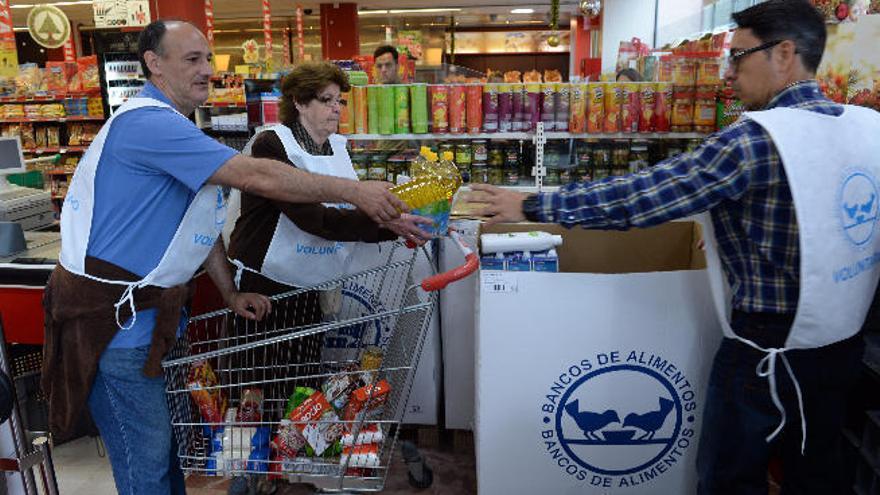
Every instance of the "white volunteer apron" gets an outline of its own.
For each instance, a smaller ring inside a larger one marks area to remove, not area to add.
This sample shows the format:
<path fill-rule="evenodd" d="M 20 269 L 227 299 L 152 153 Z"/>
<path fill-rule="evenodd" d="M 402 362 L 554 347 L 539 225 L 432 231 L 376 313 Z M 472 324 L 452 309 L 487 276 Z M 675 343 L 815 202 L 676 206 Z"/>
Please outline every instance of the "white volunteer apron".
<path fill-rule="evenodd" d="M 880 199 L 880 113 L 865 108 L 846 105 L 842 115 L 837 117 L 804 110 L 781 108 L 744 114 L 764 128 L 770 135 L 781 157 L 793 198 L 799 228 L 800 270 L 799 302 L 790 333 L 782 349 L 765 349 L 736 335 L 729 325 L 730 305 L 729 293 L 714 240 L 712 221 L 704 215 L 701 222 L 706 232 L 706 255 L 713 296 L 725 336 L 742 342 L 766 353 L 757 373 L 768 379 L 772 398 L 782 417 L 780 425 L 767 439 L 772 440 L 782 429 L 786 421 L 786 413 L 778 397 L 775 379 L 776 358 L 780 357 L 796 388 L 801 415 L 802 451 L 805 447 L 806 425 L 799 385 L 784 354 L 787 350 L 823 347 L 855 336 L 863 324 L 880 278 L 880 226 L 877 219 Z"/>
<path fill-rule="evenodd" d="M 278 283 L 300 287 L 310 287 L 337 279 L 347 274 L 361 243 L 331 241 L 303 231 L 282 212 L 279 217 L 273 237 L 259 269 L 247 266 L 239 260 L 230 260 L 237 268 L 235 278 L 236 286 L 240 286 L 241 275 L 244 270 L 260 274 Z M 333 156 L 317 156 L 309 154 L 297 142 L 289 128 L 283 125 L 276 125 L 265 129 L 277 134 L 290 161 L 298 168 L 311 173 L 358 180 L 345 146 L 346 138 L 334 133 L 328 138 L 333 152 Z M 324 204 L 329 207 L 345 208 L 350 206 L 337 204 Z M 253 139 L 246 149 L 248 153 Z"/>
<path fill-rule="evenodd" d="M 132 282 L 108 280 L 92 276 L 85 272 L 85 261 L 94 212 L 94 181 L 106 138 L 115 119 L 126 112 L 145 107 L 158 107 L 176 110 L 164 103 L 151 98 L 132 98 L 122 105 L 102 128 L 80 162 L 73 177 L 62 208 L 61 221 L 61 235 L 62 243 L 60 263 L 68 271 L 100 282 L 126 286 L 126 290 L 116 306 L 117 324 L 122 327 L 119 317 L 119 306 L 128 303 L 132 312 L 131 328 L 136 319 L 133 290 L 149 285 L 170 287 L 188 282 L 208 256 L 223 227 L 226 217 L 226 202 L 221 186 L 206 185 L 200 189 L 187 209 L 172 239 L 168 245 L 158 265 L 141 280 Z M 111 162 L 103 166 L 114 166 Z"/>

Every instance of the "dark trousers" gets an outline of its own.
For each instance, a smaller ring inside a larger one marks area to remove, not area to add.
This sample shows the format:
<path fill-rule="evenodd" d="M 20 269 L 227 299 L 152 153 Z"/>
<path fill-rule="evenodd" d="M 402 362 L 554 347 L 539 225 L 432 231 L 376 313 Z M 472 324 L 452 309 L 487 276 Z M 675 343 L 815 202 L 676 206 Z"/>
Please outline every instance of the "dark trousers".
<path fill-rule="evenodd" d="M 795 389 L 781 358 L 777 358 L 776 375 L 778 393 L 787 414 L 787 422 L 782 432 L 770 444 L 765 439 L 779 424 L 781 416 L 771 399 L 768 380 L 756 375 L 756 368 L 765 354 L 733 339 L 725 338 L 715 357 L 708 388 L 697 462 L 699 495 L 766 495 L 768 491 L 768 466 L 771 456 L 781 458 L 783 469 L 782 495 L 830 495 L 848 493 L 843 481 L 839 444 L 847 399 L 858 376 L 864 345 L 861 334 L 841 342 L 817 349 L 787 351 L 785 354 L 800 385 L 807 424 L 806 451 L 801 455 L 801 421 Z M 777 315 L 763 315 L 734 312 L 731 325 L 737 334 L 764 347 L 782 348 L 793 318 Z"/>

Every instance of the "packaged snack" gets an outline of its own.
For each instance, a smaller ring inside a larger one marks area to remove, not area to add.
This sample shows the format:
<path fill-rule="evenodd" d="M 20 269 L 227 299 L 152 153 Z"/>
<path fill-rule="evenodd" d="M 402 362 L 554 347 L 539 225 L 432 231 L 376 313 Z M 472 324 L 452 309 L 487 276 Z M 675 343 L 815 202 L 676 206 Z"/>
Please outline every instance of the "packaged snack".
<path fill-rule="evenodd" d="M 262 418 L 263 406 L 263 392 L 259 389 L 245 389 L 242 394 L 237 415 L 237 421 L 242 422 L 260 422 Z"/>
<path fill-rule="evenodd" d="M 674 60 L 673 65 L 672 81 L 675 86 L 692 86 L 695 84 L 696 76 L 696 61 L 693 59 L 683 57 L 679 57 Z"/>
<path fill-rule="evenodd" d="M 363 426 L 356 438 L 352 432 L 348 432 L 343 435 L 341 442 L 344 447 L 349 447 L 353 445 L 361 445 L 373 443 L 379 444 L 385 439 L 382 431 L 378 424 L 369 424 Z"/>
<path fill-rule="evenodd" d="M 410 86 L 410 96 L 411 102 L 410 115 L 412 128 L 412 132 L 418 134 L 423 134 L 428 132 L 428 105 L 427 86 L 424 84 L 414 84 Z"/>
<path fill-rule="evenodd" d="M 309 387 L 296 387 L 294 393 L 290 396 L 285 409 L 285 417 L 289 417 L 291 413 L 309 397 L 316 392 L 315 390 Z"/>
<path fill-rule="evenodd" d="M 384 135 L 393 134 L 395 130 L 395 93 L 394 86 L 377 86 L 378 110 L 378 119 L 379 133 Z"/>
<path fill-rule="evenodd" d="M 671 83 L 673 80 L 673 74 L 674 58 L 670 56 L 661 57 L 658 67 L 657 76 L 656 80 L 660 82 L 667 82 Z"/>
<path fill-rule="evenodd" d="M 696 84 L 699 86 L 712 86 L 721 84 L 721 60 L 716 58 L 705 58 L 699 60 L 697 63 L 697 69 Z"/>
<path fill-rule="evenodd" d="M 511 126 L 511 131 L 515 132 L 519 132 L 523 130 L 524 125 L 526 118 L 524 111 L 525 105 L 524 101 L 525 95 L 524 86 L 521 84 L 511 84 L 512 112 L 513 118 Z"/>
<path fill-rule="evenodd" d="M 405 85 L 394 85 L 394 132 L 398 134 L 410 134 L 409 86 Z"/>
<path fill-rule="evenodd" d="M 499 84 L 488 84 L 484 87 L 483 96 L 483 131 L 488 133 L 491 132 L 497 132 L 499 127 Z"/>
<path fill-rule="evenodd" d="M 210 365 L 207 361 L 199 361 L 193 364 L 190 370 L 187 382 L 187 387 L 190 391 L 192 397 L 198 406 L 205 422 L 212 423 L 220 423 L 223 419 L 224 414 L 226 407 L 226 401 L 221 392 L 217 387 L 219 382 Z"/>
<path fill-rule="evenodd" d="M 365 348 L 361 356 L 360 369 L 365 371 L 370 370 L 376 370 L 380 368 L 382 363 L 383 355 L 382 349 L 376 346 L 370 346 Z"/>
<path fill-rule="evenodd" d="M 340 459 L 340 464 L 352 467 L 375 468 L 379 467 L 381 462 L 379 455 L 379 448 L 378 444 L 368 444 L 364 445 L 359 445 L 345 448 Z"/>
<path fill-rule="evenodd" d="M 60 147 L 60 128 L 56 126 L 51 126 L 46 128 L 46 147 Z"/>
<path fill-rule="evenodd" d="M 605 90 L 605 104 L 604 133 L 616 133 L 620 132 L 621 124 L 622 90 L 622 84 L 618 83 L 607 83 Z"/>
<path fill-rule="evenodd" d="M 342 410 L 347 402 L 350 395 L 357 386 L 355 379 L 350 374 L 338 374 L 327 379 L 322 388 L 325 397 L 337 410 Z"/>
<path fill-rule="evenodd" d="M 602 133 L 604 128 L 605 102 L 605 95 L 606 83 L 592 82 L 587 84 L 587 102 L 588 106 L 587 111 L 587 133 Z"/>
<path fill-rule="evenodd" d="M 341 98 L 349 102 L 349 105 L 341 105 L 339 110 L 338 133 L 344 135 L 353 133 L 353 117 L 350 105 L 352 98 L 352 93 L 350 91 L 341 94 Z"/>
<path fill-rule="evenodd" d="M 558 84 L 554 83 L 545 83 L 541 85 L 542 98 L 541 103 L 541 115 L 540 120 L 544 123 L 544 132 L 551 132 L 556 130 L 556 117 L 557 95 L 557 88 Z"/>
<path fill-rule="evenodd" d="M 638 83 L 625 83 L 623 86 L 621 120 L 621 131 L 625 133 L 634 133 L 638 132 L 640 115 L 640 95 Z"/>
<path fill-rule="evenodd" d="M 78 146 L 82 145 L 83 130 L 83 126 L 80 124 L 72 124 L 68 126 L 68 144 L 72 146 Z"/>
<path fill-rule="evenodd" d="M 523 83 L 539 83 L 543 82 L 540 72 L 536 71 L 537 70 L 533 70 L 527 72 L 523 74 Z"/>
<path fill-rule="evenodd" d="M 22 147 L 26 149 L 31 148 L 36 148 L 35 134 L 33 124 L 24 123 L 22 124 L 10 126 L 12 135 L 19 135 L 21 138 Z"/>
<path fill-rule="evenodd" d="M 431 87 L 431 106 L 432 128 L 432 133 L 447 133 L 449 129 L 449 87 L 444 85 L 435 85 Z"/>
<path fill-rule="evenodd" d="M 367 385 L 356 390 L 352 394 L 343 412 L 343 419 L 346 421 L 354 421 L 360 419 L 362 415 L 378 409 L 386 403 L 390 390 L 390 384 L 385 380 L 381 380 L 374 385 Z"/>
<path fill-rule="evenodd" d="M 46 148 L 47 146 L 46 131 L 46 127 L 38 127 L 34 129 L 35 143 L 37 148 Z"/>
<path fill-rule="evenodd" d="M 292 411 L 289 417 L 296 425 L 314 451 L 316 455 L 321 455 L 341 437 L 343 429 L 337 414 L 321 392 L 315 392 Z M 357 394 L 355 390 L 353 397 Z"/>
<path fill-rule="evenodd" d="M 305 438 L 302 434 L 299 429 L 295 427 L 289 419 L 282 419 L 275 437 L 272 442 L 272 446 L 282 457 L 290 459 L 295 458 L 307 443 Z"/>
<path fill-rule="evenodd" d="M 587 84 L 576 83 L 571 85 L 570 102 L 569 133 L 582 133 L 586 132 L 587 94 Z"/>
<path fill-rule="evenodd" d="M 509 71 L 504 73 L 504 83 L 521 83 L 521 72 L 517 71 Z"/>
<path fill-rule="evenodd" d="M 694 103 L 694 111 L 693 124 L 695 132 L 709 133 L 714 132 L 716 124 L 716 113 L 717 109 L 716 102 L 717 87 L 713 86 L 699 86 L 697 90 Z"/>
<path fill-rule="evenodd" d="M 78 72 L 80 79 L 81 90 L 87 92 L 100 90 L 100 84 L 97 60 L 97 56 L 95 55 L 77 58 Z"/>
<path fill-rule="evenodd" d="M 569 130 L 569 118 L 571 102 L 571 85 L 567 83 L 561 83 L 557 85 L 557 96 L 555 112 L 555 131 L 568 132 Z"/>
<path fill-rule="evenodd" d="M 454 134 L 461 134 L 465 132 L 467 126 L 466 103 L 466 93 L 464 85 L 457 84 L 449 86 L 449 133 Z"/>
<path fill-rule="evenodd" d="M 655 124 L 654 120 L 655 116 L 656 96 L 656 84 L 652 83 L 642 83 L 639 85 L 640 91 L 640 114 L 638 127 L 638 131 L 643 133 L 654 132 Z"/>
<path fill-rule="evenodd" d="M 379 90 L 379 86 L 367 86 L 368 110 L 368 133 L 373 134 L 379 134 L 379 95 L 378 97 Z"/>
<path fill-rule="evenodd" d="M 353 109 L 354 132 L 358 134 L 366 134 L 368 131 L 368 124 L 367 91 L 366 86 L 352 86 L 352 100 L 349 104 Z"/>
<path fill-rule="evenodd" d="M 524 109 L 523 107 L 524 118 L 522 130 L 527 132 L 535 129 L 537 124 L 541 119 L 541 84 L 525 84 L 525 90 Z"/>
<path fill-rule="evenodd" d="M 669 132 L 671 128 L 672 107 L 673 87 L 671 83 L 658 83 L 655 95 L 656 102 L 655 107 L 655 123 L 654 128 L 655 132 Z"/>
<path fill-rule="evenodd" d="M 482 108 L 483 90 L 482 85 L 474 84 L 466 86 L 466 114 L 467 132 L 473 134 L 477 134 L 481 132 L 483 120 Z"/>
<path fill-rule="evenodd" d="M 560 70 L 550 69 L 552 70 L 544 70 L 544 83 L 562 83 L 562 78 Z"/>
<path fill-rule="evenodd" d="M 49 92 L 56 93 L 65 93 L 67 90 L 68 76 L 65 71 L 65 62 L 50 61 L 46 63 L 45 76 L 47 80 L 47 88 Z"/>
<path fill-rule="evenodd" d="M 499 132 L 510 132 L 512 128 L 513 118 L 513 106 L 511 88 L 510 84 L 503 84 L 498 86 L 498 128 Z"/>
<path fill-rule="evenodd" d="M 35 63 L 19 64 L 19 71 L 15 78 L 16 94 L 19 97 L 32 97 L 38 93 L 42 84 L 43 73 Z"/>
<path fill-rule="evenodd" d="M 682 88 L 676 88 L 673 94 L 671 129 L 674 132 L 688 132 L 693 131 L 695 94 L 693 87 L 684 87 Z"/>

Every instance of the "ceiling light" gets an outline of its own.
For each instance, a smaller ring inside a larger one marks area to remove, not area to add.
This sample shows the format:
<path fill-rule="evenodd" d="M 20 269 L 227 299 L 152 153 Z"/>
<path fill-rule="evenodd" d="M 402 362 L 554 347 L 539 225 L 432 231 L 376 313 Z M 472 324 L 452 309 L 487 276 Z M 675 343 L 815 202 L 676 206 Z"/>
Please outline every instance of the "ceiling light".
<path fill-rule="evenodd" d="M 26 9 L 34 7 L 38 5 L 48 5 L 61 7 L 61 6 L 84 5 L 88 5 L 93 4 L 93 0 L 77 0 L 75 1 L 63 1 L 47 3 L 35 4 L 18 4 L 10 5 L 10 9 Z"/>
<path fill-rule="evenodd" d="M 369 15 L 384 14 L 388 14 L 388 10 L 360 10 L 359 12 L 358 10 L 358 15 Z"/>
<path fill-rule="evenodd" d="M 453 12 L 459 12 L 463 9 L 457 8 L 415 8 L 411 9 L 394 9 L 387 11 L 392 14 L 415 13 L 430 13 Z"/>
<path fill-rule="evenodd" d="M 511 10 L 511 14 L 532 14 L 534 13 L 534 9 L 528 8 L 516 8 L 518 9 L 513 9 Z"/>

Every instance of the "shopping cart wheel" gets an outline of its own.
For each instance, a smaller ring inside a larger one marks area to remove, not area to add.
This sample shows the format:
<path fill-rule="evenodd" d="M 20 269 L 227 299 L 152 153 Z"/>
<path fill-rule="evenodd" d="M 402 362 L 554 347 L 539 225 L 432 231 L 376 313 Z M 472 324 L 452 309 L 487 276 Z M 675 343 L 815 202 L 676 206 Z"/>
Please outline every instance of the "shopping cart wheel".
<path fill-rule="evenodd" d="M 402 455 L 408 469 L 408 477 L 410 485 L 418 490 L 425 489 L 431 486 L 433 481 L 433 472 L 426 463 L 424 458 L 413 443 L 408 441 L 401 442 Z"/>

